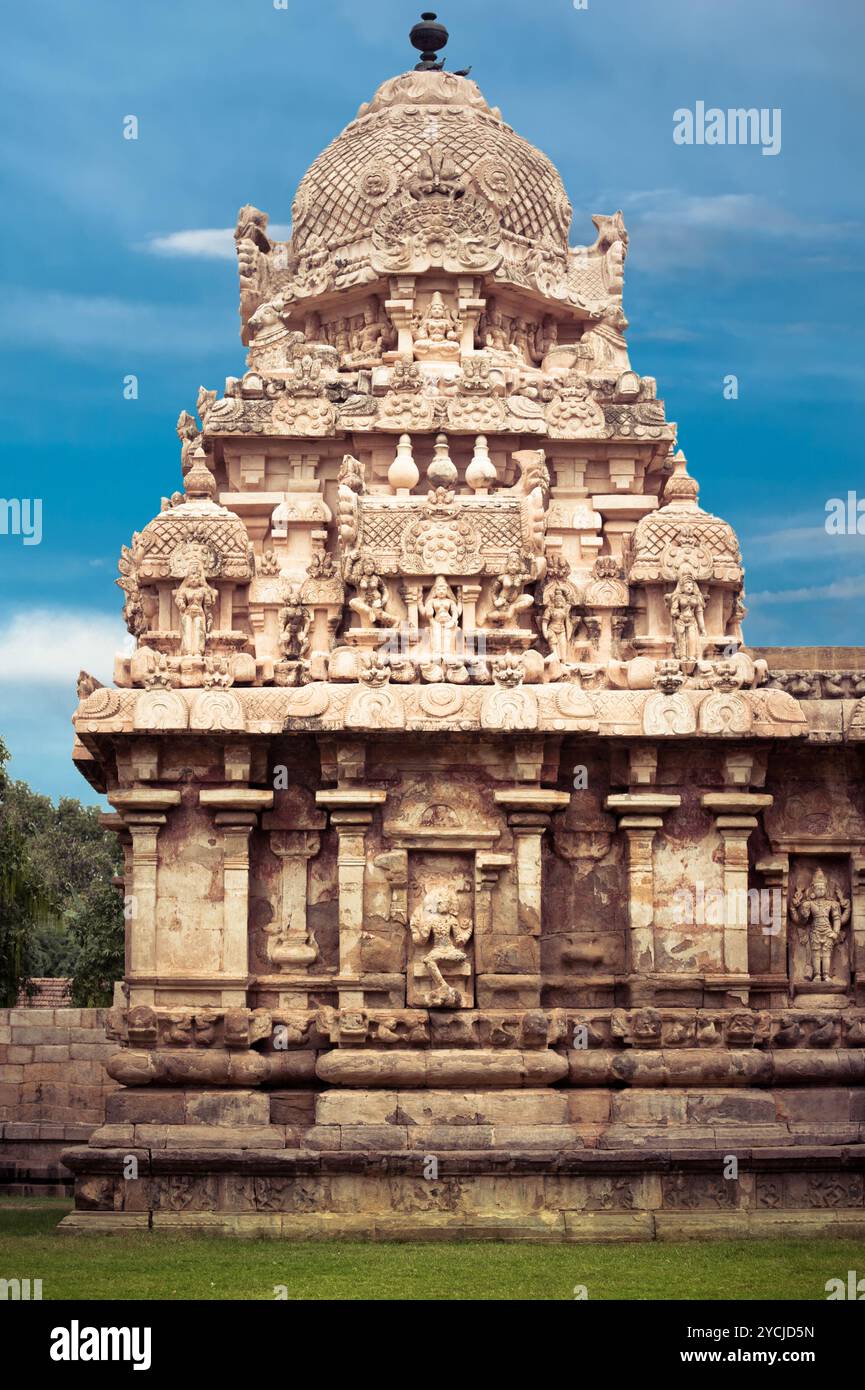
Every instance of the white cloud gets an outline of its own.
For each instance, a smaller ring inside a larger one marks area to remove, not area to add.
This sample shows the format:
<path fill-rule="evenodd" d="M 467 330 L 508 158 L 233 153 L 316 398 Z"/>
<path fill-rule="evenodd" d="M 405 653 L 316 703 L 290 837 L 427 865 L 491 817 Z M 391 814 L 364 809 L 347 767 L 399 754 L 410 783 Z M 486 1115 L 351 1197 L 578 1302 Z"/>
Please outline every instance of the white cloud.
<path fill-rule="evenodd" d="M 865 597 L 865 576 L 859 576 L 834 581 L 830 584 L 796 589 L 764 592 L 748 594 L 747 599 L 749 606 L 765 606 L 828 600 L 847 600 Z"/>
<path fill-rule="evenodd" d="M 34 609 L 16 612 L 0 631 L 0 686 L 33 684 L 71 687 L 73 693 L 77 675 L 82 668 L 106 684 L 111 683 L 116 652 L 128 649 L 129 637 L 121 620 L 97 611 Z"/>
<path fill-rule="evenodd" d="M 861 535 L 833 534 L 826 531 L 825 524 L 825 511 L 821 506 L 818 524 L 802 525 L 795 522 L 801 519 L 792 519 L 772 530 L 763 530 L 750 534 L 740 529 L 741 547 L 746 556 L 750 555 L 752 563 L 765 567 L 769 565 L 795 562 L 798 569 L 818 563 L 825 568 L 827 561 L 834 558 L 840 562 L 860 558 L 865 542 Z"/>
<path fill-rule="evenodd" d="M 137 248 L 151 254 L 169 257 L 182 258 L 233 260 L 236 254 L 233 228 L 202 228 L 177 231 L 162 235 L 151 235 Z M 268 229 L 273 240 L 286 240 L 290 235 L 290 226 L 274 225 Z"/>
<path fill-rule="evenodd" d="M 42 353 L 51 348 L 74 355 L 105 357 L 111 354 L 147 354 L 192 356 L 211 350 L 215 331 L 212 323 L 204 320 L 201 311 L 193 306 L 135 301 L 106 296 L 88 296 L 48 290 L 35 297 L 30 290 L 6 285 L 0 288 L 0 341 L 36 347 Z"/>
<path fill-rule="evenodd" d="M 763 267 L 764 252 L 753 243 L 772 239 L 782 242 L 785 253 L 793 249 L 800 258 L 816 246 L 825 250 L 825 243 L 844 244 L 858 233 L 857 224 L 840 220 L 829 224 L 803 219 L 760 195 L 750 193 L 690 194 L 674 187 L 619 193 L 615 203 L 622 207 L 630 236 L 629 259 L 634 266 L 657 273 L 704 267 L 717 261 L 728 275 Z"/>

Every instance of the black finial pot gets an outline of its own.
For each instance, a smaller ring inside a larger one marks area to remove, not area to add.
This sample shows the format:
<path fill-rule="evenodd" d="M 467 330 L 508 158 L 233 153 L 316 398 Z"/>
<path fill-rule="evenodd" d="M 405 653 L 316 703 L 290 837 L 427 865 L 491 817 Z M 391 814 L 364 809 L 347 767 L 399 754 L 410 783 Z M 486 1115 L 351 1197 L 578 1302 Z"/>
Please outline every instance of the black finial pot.
<path fill-rule="evenodd" d="M 438 66 L 438 52 L 447 45 L 449 34 L 447 28 L 438 21 L 435 13 L 425 12 L 418 23 L 414 25 L 410 33 L 410 42 L 422 55 L 422 61 L 418 68 Z"/>

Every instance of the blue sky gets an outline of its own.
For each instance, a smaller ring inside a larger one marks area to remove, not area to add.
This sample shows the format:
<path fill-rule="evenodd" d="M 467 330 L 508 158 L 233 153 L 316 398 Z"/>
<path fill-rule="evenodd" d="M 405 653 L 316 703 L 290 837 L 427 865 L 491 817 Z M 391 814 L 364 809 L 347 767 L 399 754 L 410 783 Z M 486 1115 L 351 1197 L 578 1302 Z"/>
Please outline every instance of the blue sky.
<path fill-rule="evenodd" d="M 406 35 L 421 9 L 401 0 L 289 0 L 284 10 L 267 0 L 90 0 L 85 4 L 44 0 L 9 12 L 4 23 L 7 73 L 0 136 L 3 197 L 0 344 L 4 427 L 0 496 L 43 499 L 43 541 L 38 547 L 0 534 L 0 732 L 13 751 L 12 771 L 44 792 L 94 798 L 69 763 L 75 674 L 81 665 L 110 680 L 111 654 L 125 638 L 115 580 L 118 550 L 179 484 L 178 412 L 193 407 L 199 383 L 215 388 L 243 369 L 231 229 L 239 206 L 252 201 L 285 227 L 294 190 L 307 166 L 385 78 L 414 65 Z M 729 519 L 740 535 L 748 571 L 748 640 L 754 644 L 857 644 L 865 592 L 865 537 L 830 537 L 823 529 L 826 501 L 865 487 L 862 459 L 863 347 L 862 65 L 865 58 L 865 5 L 847 0 L 590 0 L 584 10 L 567 0 L 461 0 L 438 11 L 451 30 L 448 66 L 469 65 L 488 100 L 558 165 L 575 206 L 574 243 L 593 240 L 590 213 L 622 207 L 632 240 L 624 288 L 636 369 L 655 376 L 708 508 Z M 753 146 L 684 146 L 673 143 L 674 110 L 711 106 L 782 109 L 782 152 L 770 158 Z M 123 400 L 123 377 L 139 376 L 139 400 Z M 138 117 L 139 140 L 123 140 L 123 118 Z M 723 379 L 738 376 L 739 399 L 724 400 Z"/>

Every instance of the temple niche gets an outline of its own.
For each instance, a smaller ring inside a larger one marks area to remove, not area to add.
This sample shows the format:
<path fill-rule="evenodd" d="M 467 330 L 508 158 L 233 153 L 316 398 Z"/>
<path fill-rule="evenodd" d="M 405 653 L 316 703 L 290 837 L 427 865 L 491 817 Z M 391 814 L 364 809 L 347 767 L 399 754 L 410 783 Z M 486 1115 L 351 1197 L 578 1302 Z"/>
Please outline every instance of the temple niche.
<path fill-rule="evenodd" d="M 236 232 L 245 364 L 178 418 L 181 486 L 121 552 L 119 582 L 131 641 L 109 689 L 84 676 L 74 720 L 76 765 L 105 797 L 126 858 L 127 962 L 112 1014 L 114 1095 L 105 1128 L 66 1160 L 77 1174 L 77 1207 L 66 1223 L 82 1229 L 195 1224 L 249 1234 L 478 1234 L 557 1239 L 768 1231 L 778 1208 L 809 1232 L 827 1173 L 847 1223 L 861 1222 L 861 1086 L 865 1078 L 865 661 L 860 650 L 754 649 L 745 642 L 744 566 L 733 527 L 707 510 L 653 379 L 632 367 L 622 296 L 629 238 L 621 211 L 598 214 L 584 246 L 570 245 L 572 207 L 554 165 L 509 126 L 473 81 L 440 67 L 444 28 L 427 17 L 412 31 L 420 66 L 386 81 L 302 178 L 291 210 L 291 240 L 274 240 L 264 211 L 242 206 Z M 726 1152 L 748 1153 L 747 1180 L 716 1195 Z M 124 1181 L 123 1156 L 143 1152 L 140 1184 Z M 435 1156 L 448 1183 L 424 1184 L 423 1156 Z"/>

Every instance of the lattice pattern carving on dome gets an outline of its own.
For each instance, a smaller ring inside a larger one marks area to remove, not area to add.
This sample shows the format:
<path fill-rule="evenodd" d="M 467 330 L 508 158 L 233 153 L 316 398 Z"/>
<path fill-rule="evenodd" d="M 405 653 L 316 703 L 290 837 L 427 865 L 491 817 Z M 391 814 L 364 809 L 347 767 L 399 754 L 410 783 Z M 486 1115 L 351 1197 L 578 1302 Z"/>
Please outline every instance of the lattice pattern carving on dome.
<path fill-rule="evenodd" d="M 567 198 L 558 174 L 549 160 L 502 122 L 471 106 L 436 109 L 434 117 L 420 105 L 398 104 L 375 117 L 356 120 L 317 159 L 300 184 L 293 211 L 294 249 L 300 254 L 310 243 L 340 246 L 362 239 L 368 232 L 371 207 L 384 205 L 390 193 L 416 177 L 419 160 L 438 146 L 445 146 L 458 178 L 501 206 L 501 228 L 518 239 L 541 240 L 556 225 L 564 238 Z"/>
<path fill-rule="evenodd" d="M 697 579 L 739 583 L 742 578 L 741 556 L 735 534 L 728 524 L 706 513 L 679 512 L 663 509 L 640 522 L 634 536 L 629 577 L 632 583 L 662 580 L 674 581 L 683 567 L 689 568 Z"/>

